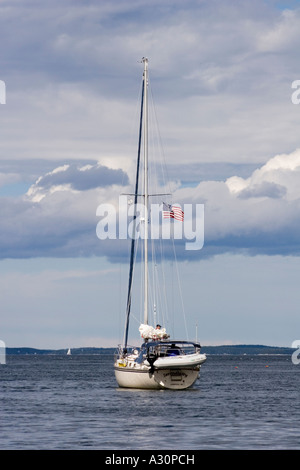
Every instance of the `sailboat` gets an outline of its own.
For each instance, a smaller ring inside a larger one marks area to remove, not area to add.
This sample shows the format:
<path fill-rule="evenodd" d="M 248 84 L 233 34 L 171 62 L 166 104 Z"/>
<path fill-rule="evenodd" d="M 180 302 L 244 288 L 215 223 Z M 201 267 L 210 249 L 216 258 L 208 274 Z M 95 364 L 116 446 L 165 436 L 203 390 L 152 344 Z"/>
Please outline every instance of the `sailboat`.
<path fill-rule="evenodd" d="M 200 368 L 206 359 L 206 355 L 201 353 L 200 343 L 182 340 L 171 339 L 164 328 L 159 325 L 152 327 L 148 321 L 148 283 L 149 279 L 148 268 L 148 207 L 149 203 L 148 180 L 148 59 L 143 57 L 142 62 L 144 64 L 140 118 L 138 156 L 134 200 L 135 206 L 139 196 L 143 198 L 145 210 L 145 215 L 143 219 L 144 227 L 143 282 L 144 318 L 139 330 L 143 343 L 138 347 L 128 347 L 128 336 L 132 296 L 132 286 L 134 262 L 136 255 L 136 239 L 132 236 L 131 245 L 131 252 L 125 326 L 123 344 L 119 345 L 114 364 L 115 376 L 119 387 L 126 388 L 149 389 L 171 389 L 180 390 L 192 387 L 199 377 Z M 143 194 L 139 194 L 139 178 L 142 141 L 143 141 L 143 157 L 144 175 Z"/>

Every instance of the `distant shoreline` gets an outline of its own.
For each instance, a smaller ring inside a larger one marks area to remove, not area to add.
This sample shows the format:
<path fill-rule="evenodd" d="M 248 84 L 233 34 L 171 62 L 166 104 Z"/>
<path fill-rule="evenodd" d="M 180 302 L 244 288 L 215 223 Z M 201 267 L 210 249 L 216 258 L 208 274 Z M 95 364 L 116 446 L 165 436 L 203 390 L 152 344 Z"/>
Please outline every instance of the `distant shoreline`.
<path fill-rule="evenodd" d="M 258 345 L 222 345 L 220 346 L 202 346 L 201 352 L 211 355 L 241 355 L 245 354 L 250 355 L 256 355 L 269 354 L 278 355 L 290 355 L 296 350 L 289 347 L 282 347 Z M 64 349 L 40 349 L 27 347 L 13 348 L 8 348 L 5 349 L 7 355 L 67 355 L 68 348 Z M 80 348 L 71 348 L 71 355 L 107 355 L 116 353 L 116 348 L 111 348 L 84 347 Z"/>

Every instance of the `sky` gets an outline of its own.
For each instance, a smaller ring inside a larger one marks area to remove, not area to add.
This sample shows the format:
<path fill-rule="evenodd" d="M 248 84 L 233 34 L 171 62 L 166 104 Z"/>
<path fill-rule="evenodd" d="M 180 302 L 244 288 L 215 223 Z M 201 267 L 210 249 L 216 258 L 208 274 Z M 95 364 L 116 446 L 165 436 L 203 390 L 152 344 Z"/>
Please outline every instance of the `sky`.
<path fill-rule="evenodd" d="M 71 0 L 0 0 L 0 84 L 5 85 L 0 91 L 0 192 L 1 214 L 0 247 L 0 339 L 9 347 L 61 348 L 90 347 L 113 347 L 122 341 L 124 323 L 129 255 L 128 241 L 100 240 L 97 236 L 97 207 L 102 204 L 117 204 L 120 193 L 133 192 L 137 147 L 139 105 L 143 57 L 148 57 L 151 88 L 173 200 L 181 204 L 204 204 L 204 247 L 188 252 L 180 242 L 176 247 L 177 269 L 167 255 L 169 293 L 174 291 L 173 279 L 181 277 L 180 301 L 184 304 L 185 324 L 189 339 L 198 339 L 202 345 L 239 344 L 260 344 L 289 347 L 299 337 L 300 223 L 300 90 L 299 50 L 300 46 L 300 1 L 244 0 L 126 0 Z M 179 303 L 173 299 L 174 320 L 167 319 L 177 336 L 183 333 L 177 310 Z M 132 322 L 132 336 L 138 341 L 138 319 L 134 311 Z M 154 155 L 153 159 L 157 164 L 160 156 Z"/>

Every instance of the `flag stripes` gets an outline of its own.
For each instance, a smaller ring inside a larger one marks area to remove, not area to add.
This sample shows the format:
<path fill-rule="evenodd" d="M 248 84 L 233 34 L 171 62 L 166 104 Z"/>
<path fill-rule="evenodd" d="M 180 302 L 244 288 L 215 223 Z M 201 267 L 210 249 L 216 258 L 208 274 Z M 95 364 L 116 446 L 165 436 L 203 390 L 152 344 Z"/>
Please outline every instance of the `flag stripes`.
<path fill-rule="evenodd" d="M 163 218 L 172 218 L 176 220 L 183 221 L 184 219 L 184 213 L 180 207 L 164 203 L 163 204 Z"/>

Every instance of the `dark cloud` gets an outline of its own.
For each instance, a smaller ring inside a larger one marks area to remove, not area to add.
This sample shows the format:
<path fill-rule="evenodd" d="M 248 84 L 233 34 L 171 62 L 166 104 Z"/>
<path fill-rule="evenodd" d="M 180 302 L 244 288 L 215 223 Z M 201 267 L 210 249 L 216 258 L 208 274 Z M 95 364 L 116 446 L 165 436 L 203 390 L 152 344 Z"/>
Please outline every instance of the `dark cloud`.
<path fill-rule="evenodd" d="M 258 185 L 254 185 L 253 187 L 242 190 L 238 195 L 239 198 L 264 197 L 275 198 L 280 198 L 285 195 L 287 190 L 284 186 L 274 183 L 268 182 L 264 182 Z"/>
<path fill-rule="evenodd" d="M 110 186 L 115 184 L 120 185 L 127 185 L 129 181 L 128 176 L 122 169 L 112 169 L 99 164 L 86 167 L 80 167 L 75 164 L 69 164 L 64 170 L 51 172 L 40 178 L 38 182 L 38 186 L 49 190 L 52 186 L 69 184 L 71 188 L 81 191 L 102 187 Z"/>
<path fill-rule="evenodd" d="M 107 239 L 101 240 L 97 238 L 96 229 L 100 219 L 97 215 L 97 208 L 101 203 L 114 205 L 117 214 L 120 193 L 124 191 L 123 182 L 128 182 L 128 176 L 121 170 L 112 170 L 102 165 L 95 164 L 84 167 L 71 164 L 59 167 L 41 176 L 28 192 L 26 197 L 10 198 L 1 198 L 0 258 L 57 257 L 104 256 L 111 261 L 128 261 L 130 240 Z M 223 181 L 202 181 L 195 187 L 182 185 L 173 193 L 173 202 L 193 204 L 204 204 L 205 219 L 204 224 L 205 235 L 204 246 L 201 250 L 189 251 L 185 249 L 186 237 L 176 241 L 177 257 L 183 260 L 195 261 L 223 253 L 241 253 L 253 256 L 257 254 L 300 256 L 300 191 L 299 187 L 300 149 L 288 155 L 275 156 L 245 179 L 237 176 Z M 164 243 L 164 253 L 167 258 L 173 255 L 172 246 L 167 239 Z M 116 220 L 118 234 L 118 216 Z"/>

